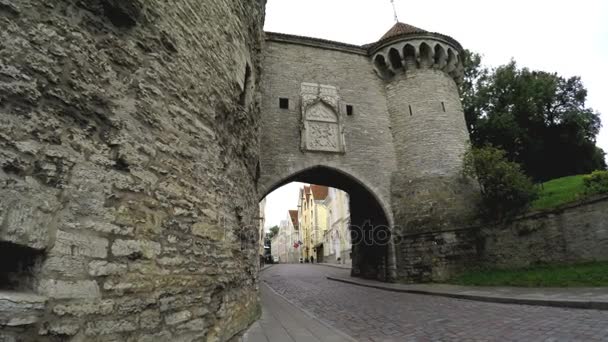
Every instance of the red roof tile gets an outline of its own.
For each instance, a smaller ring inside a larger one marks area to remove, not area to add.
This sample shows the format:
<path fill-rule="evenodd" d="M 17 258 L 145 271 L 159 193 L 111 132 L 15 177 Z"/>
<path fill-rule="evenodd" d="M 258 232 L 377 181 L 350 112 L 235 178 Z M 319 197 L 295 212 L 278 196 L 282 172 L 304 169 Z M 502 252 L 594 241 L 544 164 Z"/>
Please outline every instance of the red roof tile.
<path fill-rule="evenodd" d="M 311 185 L 311 191 L 313 194 L 315 200 L 323 200 L 327 197 L 328 193 L 328 187 L 326 186 L 315 185 Z"/>
<path fill-rule="evenodd" d="M 294 227 L 297 229 L 299 229 L 298 224 L 298 210 L 288 210 L 289 214 Z"/>
<path fill-rule="evenodd" d="M 405 23 L 398 22 L 386 33 L 382 36 L 379 41 L 382 41 L 386 39 L 404 34 L 415 33 L 425 33 L 429 31 L 427 31 Z"/>

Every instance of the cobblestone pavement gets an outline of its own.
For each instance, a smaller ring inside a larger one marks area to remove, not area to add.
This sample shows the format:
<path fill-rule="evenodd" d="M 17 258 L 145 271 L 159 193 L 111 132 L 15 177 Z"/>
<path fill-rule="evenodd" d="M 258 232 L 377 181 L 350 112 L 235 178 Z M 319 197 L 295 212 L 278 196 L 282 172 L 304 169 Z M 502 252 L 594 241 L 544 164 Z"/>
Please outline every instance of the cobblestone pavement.
<path fill-rule="evenodd" d="M 608 311 L 568 309 L 534 306 L 487 303 L 431 296 L 392 292 L 346 284 L 327 280 L 325 276 L 347 277 L 350 271 L 319 265 L 294 264 L 290 265 L 276 265 L 262 273 L 262 280 L 297 306 L 309 312 L 330 325 L 361 341 L 586 341 L 608 341 Z"/>

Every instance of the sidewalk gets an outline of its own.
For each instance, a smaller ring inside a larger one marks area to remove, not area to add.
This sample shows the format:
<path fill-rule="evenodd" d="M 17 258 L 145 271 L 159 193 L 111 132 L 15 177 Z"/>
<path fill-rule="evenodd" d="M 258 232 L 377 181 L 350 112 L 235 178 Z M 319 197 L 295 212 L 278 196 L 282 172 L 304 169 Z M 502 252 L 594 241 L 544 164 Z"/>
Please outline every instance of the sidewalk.
<path fill-rule="evenodd" d="M 332 277 L 328 276 L 327 279 L 355 285 L 397 292 L 431 295 L 479 301 L 544 306 L 604 310 L 608 310 L 608 287 L 590 288 L 535 288 L 513 287 L 486 287 L 464 286 L 441 284 L 414 284 L 410 285 L 389 283 L 350 277 Z"/>
<path fill-rule="evenodd" d="M 260 287 L 262 310 L 262 315 L 261 319 L 254 323 L 244 334 L 242 338 L 242 342 L 271 342 L 275 341 L 288 342 L 350 342 L 355 340 L 342 333 L 323 324 L 311 315 L 294 306 L 278 294 L 265 284 L 261 282 Z"/>

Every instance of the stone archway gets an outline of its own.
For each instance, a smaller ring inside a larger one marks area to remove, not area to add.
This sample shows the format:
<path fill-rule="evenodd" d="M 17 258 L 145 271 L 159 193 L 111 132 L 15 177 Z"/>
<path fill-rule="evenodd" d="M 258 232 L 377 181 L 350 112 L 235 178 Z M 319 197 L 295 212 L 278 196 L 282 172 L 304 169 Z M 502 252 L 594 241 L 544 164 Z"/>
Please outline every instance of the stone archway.
<path fill-rule="evenodd" d="M 351 274 L 358 277 L 390 281 L 395 277 L 395 269 L 394 249 L 391 234 L 391 215 L 377 195 L 364 182 L 341 170 L 326 166 L 317 165 L 291 174 L 277 181 L 266 189 L 262 189 L 260 199 L 276 189 L 291 182 L 301 182 L 322 185 L 336 188 L 348 192 L 350 199 L 350 229 L 352 245 L 352 256 L 353 264 Z"/>

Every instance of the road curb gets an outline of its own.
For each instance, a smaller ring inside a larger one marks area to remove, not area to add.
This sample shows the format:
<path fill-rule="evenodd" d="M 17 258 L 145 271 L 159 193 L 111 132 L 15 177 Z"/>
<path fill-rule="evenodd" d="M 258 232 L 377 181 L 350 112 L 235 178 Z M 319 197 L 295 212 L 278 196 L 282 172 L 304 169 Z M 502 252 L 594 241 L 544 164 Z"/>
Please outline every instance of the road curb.
<path fill-rule="evenodd" d="M 260 273 L 261 273 L 265 271 L 275 265 L 273 264 L 268 264 L 266 265 L 257 272 Z"/>
<path fill-rule="evenodd" d="M 330 280 L 360 286 L 394 292 L 409 293 L 413 294 L 428 295 L 452 298 L 495 303 L 540 306 L 568 308 L 584 309 L 603 310 L 608 311 L 608 302 L 598 301 L 557 300 L 553 300 L 532 298 L 524 298 L 497 296 L 486 296 L 436 291 L 428 291 L 416 289 L 410 289 L 390 287 L 379 284 L 369 284 L 349 279 L 327 276 L 326 278 Z"/>
<path fill-rule="evenodd" d="M 329 264 L 323 263 L 317 263 L 313 265 L 316 265 L 330 267 L 340 269 L 351 271 L 352 267 L 344 267 L 336 265 Z"/>

